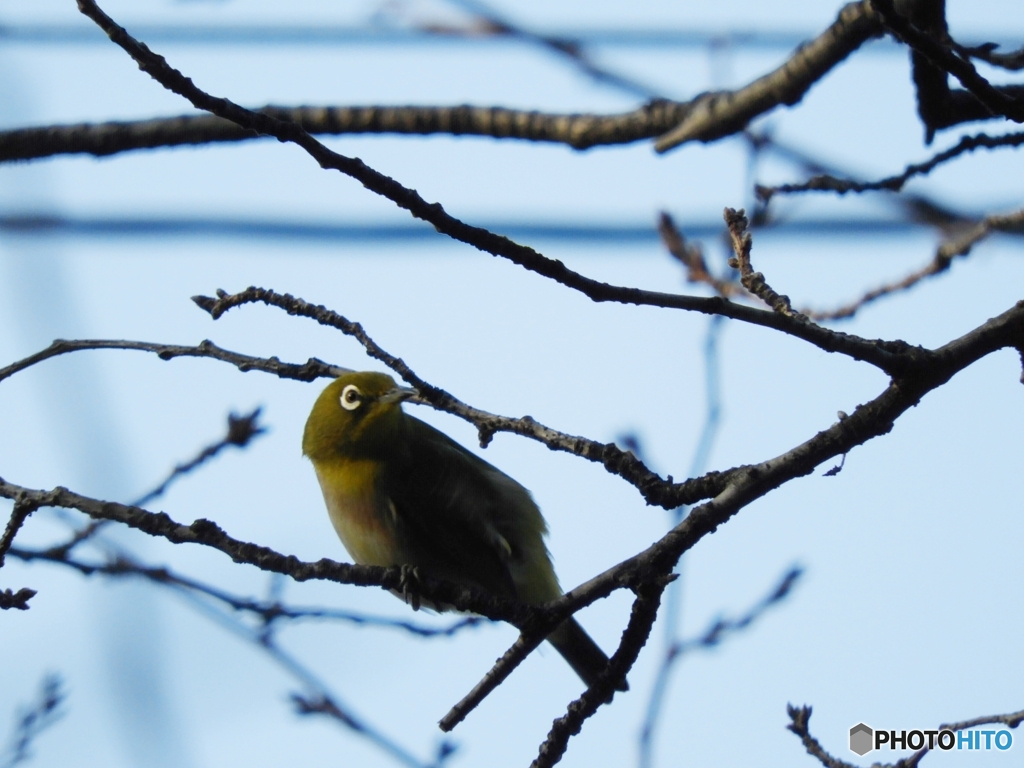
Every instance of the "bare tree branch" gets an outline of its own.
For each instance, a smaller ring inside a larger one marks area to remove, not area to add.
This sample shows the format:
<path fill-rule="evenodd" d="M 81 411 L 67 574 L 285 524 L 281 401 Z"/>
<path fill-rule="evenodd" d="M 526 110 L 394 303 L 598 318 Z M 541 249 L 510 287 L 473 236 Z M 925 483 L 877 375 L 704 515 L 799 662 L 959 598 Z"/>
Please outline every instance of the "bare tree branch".
<path fill-rule="evenodd" d="M 177 464 L 165 480 L 159 485 L 132 503 L 132 506 L 142 507 L 151 501 L 163 495 L 171 483 L 180 477 L 187 474 L 214 457 L 227 446 L 245 447 L 255 438 L 267 430 L 256 424 L 262 408 L 257 407 L 251 413 L 241 416 L 231 412 L 228 416 L 228 425 L 227 434 L 220 440 L 204 448 L 192 459 L 182 464 Z"/>
<path fill-rule="evenodd" d="M 8 522 L 3 534 L 0 538 L 0 568 L 2 568 L 7 554 L 11 548 L 17 534 L 31 513 L 38 509 L 38 505 L 33 504 L 30 500 L 22 496 L 14 496 L 14 505 Z M 0 591 L 0 610 L 7 610 L 12 609 L 25 610 L 29 608 L 28 602 L 37 592 L 28 588 L 21 588 L 17 592 L 7 589 Z"/>
<path fill-rule="evenodd" d="M 601 464 L 609 471 L 622 477 L 640 490 L 649 503 L 678 507 L 677 499 L 698 500 L 712 496 L 723 486 L 727 478 L 715 472 L 681 483 L 674 483 L 671 476 L 666 480 L 651 471 L 631 453 L 615 446 L 560 432 L 527 417 L 517 419 L 488 413 L 465 404 L 446 392 L 423 381 L 402 361 L 381 350 L 357 323 L 353 323 L 321 306 L 314 306 L 293 297 L 255 288 L 242 293 L 223 297 L 218 316 L 232 307 L 258 301 L 282 308 L 292 314 L 306 316 L 356 336 L 372 356 L 382 361 L 419 389 L 421 394 L 414 402 L 420 402 L 463 418 L 476 426 L 485 445 L 497 431 L 504 431 L 530 437 L 555 450 L 570 452 Z M 302 365 L 281 362 L 278 358 L 258 358 L 223 349 L 206 340 L 195 346 L 174 345 L 124 340 L 58 340 L 45 349 L 0 369 L 0 381 L 47 359 L 71 352 L 98 349 L 121 349 L 151 352 L 165 360 L 181 357 L 207 357 L 234 365 L 241 371 L 259 370 L 282 378 L 310 381 L 320 377 L 336 377 L 351 370 L 312 358 Z M 216 306 L 215 300 L 199 297 L 198 303 L 205 308 Z"/>
<path fill-rule="evenodd" d="M 829 174 L 815 175 L 803 183 L 772 186 L 755 185 L 755 193 L 762 202 L 768 203 L 775 194 L 792 194 L 813 191 L 833 191 L 842 195 L 848 192 L 860 193 L 867 191 L 900 191 L 909 180 L 917 176 L 927 175 L 935 168 L 963 154 L 980 148 L 993 149 L 1008 147 L 1015 148 L 1024 145 L 1024 131 L 993 137 L 983 133 L 972 136 L 965 136 L 954 146 L 921 163 L 908 165 L 902 173 L 876 181 L 862 182 L 854 179 L 837 177 Z"/>
<path fill-rule="evenodd" d="M 957 372 L 997 349 L 1024 346 L 1024 301 L 972 331 L 934 351 L 918 350 L 911 367 L 872 401 L 859 407 L 850 415 L 781 456 L 730 472 L 728 484 L 713 500 L 698 507 L 654 545 L 597 576 L 545 606 L 526 606 L 456 585 L 424 578 L 422 593 L 436 602 L 448 603 L 459 610 L 475 612 L 519 626 L 526 641 L 543 638 L 567 616 L 621 588 L 638 589 L 668 577 L 682 553 L 727 521 L 746 505 L 792 479 L 809 474 L 819 464 L 890 430 L 901 413 L 916 405 L 926 393 L 946 382 Z M 216 548 L 240 562 L 252 564 L 264 570 L 287 574 L 300 581 L 314 578 L 394 590 L 406 587 L 402 569 L 347 565 L 324 559 L 310 564 L 260 546 L 232 539 L 213 522 L 201 519 L 185 527 L 162 513 L 156 514 L 133 507 L 91 499 L 58 487 L 50 492 L 23 488 L 0 479 L 0 497 L 19 499 L 35 506 L 55 506 L 79 509 L 95 519 L 110 519 L 177 543 L 192 542 Z M 508 654 L 496 666 L 513 666 L 519 662 Z"/>
<path fill-rule="evenodd" d="M 686 271 L 686 280 L 691 283 L 702 283 L 711 287 L 716 293 L 724 298 L 754 298 L 738 281 L 715 277 L 708 268 L 700 244 L 686 240 L 669 213 L 662 211 L 659 217 L 658 230 L 664 245 L 671 255 L 682 264 Z"/>
<path fill-rule="evenodd" d="M 773 309 L 778 314 L 804 322 L 808 321 L 807 317 L 793 310 L 788 296 L 778 294 L 766 283 L 763 273 L 753 271 L 750 255 L 752 247 L 752 236 L 749 230 L 749 223 L 742 209 L 738 211 L 731 208 L 725 208 L 724 215 L 735 257 L 729 260 L 729 265 L 740 272 L 740 283 L 751 295 L 755 296 Z"/>
<path fill-rule="evenodd" d="M 917 404 L 926 393 L 948 381 L 955 373 L 996 349 L 1024 345 L 1024 306 L 1023 302 L 965 335 L 928 354 L 930 362 L 924 362 L 911 374 L 895 379 L 883 393 L 804 443 L 775 458 L 731 471 L 728 486 L 714 499 L 693 509 L 690 514 L 654 545 L 565 594 L 563 598 L 548 606 L 553 609 L 568 604 L 573 611 L 626 585 L 636 585 L 670 574 L 681 555 L 755 499 L 791 480 L 812 473 L 820 463 L 848 452 L 853 447 L 890 431 L 899 415 Z M 515 645 L 499 659 L 490 673 L 501 680 L 540 642 L 540 632 L 525 629 Z M 469 712 L 468 702 L 464 700 L 441 721 L 445 729 L 453 727 Z"/>
<path fill-rule="evenodd" d="M 954 76 L 993 117 L 1001 116 L 1018 123 L 1024 122 L 1024 87 L 994 87 L 979 74 L 969 60 L 956 55 L 949 45 L 939 41 L 919 28 L 896 12 L 892 0 L 870 0 L 875 11 L 881 16 L 883 24 L 887 30 L 922 56 L 935 67 Z M 931 125 L 926 118 L 930 132 L 935 127 L 945 127 Z M 919 96 L 922 83 L 918 80 Z"/>
<path fill-rule="evenodd" d="M 628 144 L 656 137 L 676 125 L 691 108 L 689 104 L 656 98 L 632 111 L 618 114 L 548 113 L 494 107 L 458 106 L 265 106 L 251 111 L 284 122 L 293 122 L 312 135 L 359 135 L 366 134 L 475 136 L 563 144 L 582 150 L 600 146 Z M 262 137 L 226 119 L 213 115 L 183 115 L 145 120 L 46 126 L 0 131 L 0 162 L 22 161 L 67 154 L 86 154 L 101 157 L 144 149 L 249 141 Z"/>
<path fill-rule="evenodd" d="M 155 567 L 143 565 L 125 554 L 118 554 L 102 563 L 90 563 L 71 557 L 69 553 L 53 548 L 32 550 L 13 547 L 9 554 L 25 562 L 46 562 L 65 566 L 85 576 L 96 574 L 112 577 L 137 577 L 158 585 L 182 587 L 190 591 L 210 597 L 237 611 L 255 615 L 264 626 L 283 620 L 303 620 L 310 619 L 339 621 L 359 625 L 399 629 L 422 638 L 449 637 L 465 629 L 479 625 L 484 619 L 472 616 L 455 621 L 445 627 L 431 627 L 406 621 L 329 608 L 288 606 L 276 601 L 256 600 L 235 595 L 214 586 L 176 573 L 165 566 Z"/>
<path fill-rule="evenodd" d="M 898 280 L 883 285 L 868 291 L 856 300 L 832 310 L 803 310 L 806 314 L 815 320 L 834 320 L 851 318 L 863 307 L 881 298 L 900 292 L 908 290 L 924 280 L 947 271 L 956 257 L 966 256 L 976 244 L 994 232 L 1024 231 L 1024 209 L 1014 213 L 989 216 L 963 233 L 942 243 L 929 263 Z"/>
<path fill-rule="evenodd" d="M 689 141 L 709 142 L 742 131 L 755 118 L 781 104 L 789 106 L 797 104 L 809 89 L 829 71 L 867 41 L 881 33 L 880 17 L 871 6 L 870 0 L 845 5 L 834 23 L 814 40 L 799 48 L 781 67 L 738 90 L 706 94 L 695 99 L 693 107 L 679 125 L 659 138 L 655 143 L 656 152 L 665 152 Z"/>
<path fill-rule="evenodd" d="M 858 768 L 858 766 L 837 759 L 831 756 L 809 732 L 809 720 L 812 713 L 812 708 L 808 706 L 796 707 L 790 704 L 786 708 L 791 721 L 787 729 L 799 736 L 805 748 L 809 754 L 817 759 L 827 768 Z"/>
<path fill-rule="evenodd" d="M 11 739 L 11 745 L 6 756 L 0 759 L 0 768 L 10 768 L 30 760 L 32 756 L 31 750 L 32 742 L 44 731 L 60 720 L 64 713 L 61 707 L 66 698 L 61 677 L 55 674 L 48 674 L 42 680 L 37 701 L 32 705 L 21 710 L 15 731 Z"/>
<path fill-rule="evenodd" d="M 989 724 L 1004 724 L 1012 728 L 1017 728 L 1024 720 L 1024 709 L 1013 713 L 978 717 L 963 721 L 940 725 L 939 728 L 955 731 L 970 729 L 980 725 Z"/>
<path fill-rule="evenodd" d="M 966 46 L 953 42 L 953 49 L 962 56 L 978 59 L 997 67 L 1012 71 L 1018 71 L 1024 69 L 1024 48 L 1006 53 L 997 53 L 1000 44 L 990 42 L 975 46 Z"/>
<path fill-rule="evenodd" d="M 304 364 L 283 363 L 275 357 L 259 358 L 222 349 L 207 339 L 195 346 L 169 344 L 124 340 L 64 340 L 58 339 L 45 349 L 0 369 L 0 381 L 43 361 L 68 353 L 87 350 L 110 349 L 136 350 L 154 353 L 163 360 L 171 360 L 180 357 L 197 357 L 214 359 L 229 363 L 243 372 L 258 370 L 283 378 L 309 382 L 322 377 L 337 377 L 351 370 L 331 365 L 312 357 Z"/>
<path fill-rule="evenodd" d="M 710 313 L 743 320 L 751 320 L 754 324 L 775 329 L 804 340 L 826 351 L 840 353 L 873 365 L 892 375 L 904 370 L 917 350 L 902 341 L 869 340 L 827 329 L 795 316 L 787 316 L 773 311 L 756 309 L 717 298 L 699 299 L 711 303 L 723 310 Z M 358 323 L 353 323 L 320 305 L 312 305 L 288 294 L 280 294 L 268 289 L 251 287 L 234 295 L 220 291 L 217 298 L 197 296 L 192 299 L 216 319 L 228 309 L 248 303 L 263 303 L 283 309 L 289 313 L 309 317 L 321 324 L 333 327 L 360 340 L 371 356 L 385 363 L 421 392 L 424 397 L 441 410 L 447 410 L 442 396 L 433 394 L 431 387 L 417 378 L 399 358 L 393 358 L 370 341 L 365 343 L 359 336 L 366 334 Z M 672 295 L 623 288 L 636 297 L 630 303 L 650 303 L 657 306 L 670 306 L 656 303 L 660 298 L 671 299 Z"/>
<path fill-rule="evenodd" d="M 624 678 L 626 671 L 631 668 L 648 639 L 656 617 L 664 589 L 671 579 L 667 577 L 656 583 L 651 583 L 635 588 L 636 598 L 632 606 L 630 618 L 617 650 L 611 658 L 608 669 L 604 676 L 584 692 L 580 698 L 570 704 L 565 715 L 555 720 L 547 737 L 540 748 L 538 756 L 531 765 L 531 768 L 549 768 L 559 762 L 565 752 L 570 738 L 580 732 L 584 722 L 596 712 L 602 704 L 610 702 L 616 683 Z"/>
<path fill-rule="evenodd" d="M 687 103 L 652 97 L 656 94 L 592 63 L 572 41 L 554 40 L 518 29 L 501 20 L 489 19 L 493 33 L 528 37 L 567 56 L 588 75 L 645 96 L 650 101 L 634 111 L 614 115 L 542 113 L 493 107 L 453 106 L 265 106 L 252 113 L 301 126 L 309 134 L 337 135 L 346 134 L 473 135 L 567 144 L 577 149 L 635 142 L 661 136 L 657 151 L 667 151 L 671 135 L 671 147 L 689 140 L 712 141 L 738 132 L 757 116 L 781 104 L 795 105 L 817 80 L 867 40 L 880 33 L 879 20 L 865 0 L 846 6 L 830 28 L 815 40 L 800 48 L 784 66 L 736 91 L 701 95 Z M 151 120 L 51 126 L 0 132 L 0 162 L 78 153 L 104 156 L 139 149 L 249 140 L 270 133 L 243 123 L 197 104 L 198 108 L 214 112 L 215 117 L 186 115 Z"/>

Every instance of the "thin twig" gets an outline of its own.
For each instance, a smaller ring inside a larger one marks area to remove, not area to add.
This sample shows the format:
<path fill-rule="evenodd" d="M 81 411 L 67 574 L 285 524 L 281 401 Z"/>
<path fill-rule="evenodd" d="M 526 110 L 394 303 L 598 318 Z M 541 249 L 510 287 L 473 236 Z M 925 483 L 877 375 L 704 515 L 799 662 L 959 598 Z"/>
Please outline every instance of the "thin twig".
<path fill-rule="evenodd" d="M 555 37 L 534 32 L 514 23 L 480 0 L 448 0 L 475 17 L 470 29 L 435 25 L 421 26 L 425 30 L 447 34 L 459 33 L 477 36 L 500 36 L 528 41 L 548 51 L 566 58 L 581 72 L 599 84 L 608 85 L 635 96 L 648 99 L 656 96 L 655 90 L 633 79 L 598 65 L 588 56 L 579 40 L 565 37 Z"/>
<path fill-rule="evenodd" d="M 231 364 L 243 372 L 257 370 L 275 375 L 281 378 L 308 382 L 323 377 L 336 377 L 352 370 L 331 365 L 312 357 L 305 364 L 283 363 L 276 357 L 262 358 L 242 354 L 223 349 L 207 339 L 194 346 L 123 340 L 65 340 L 57 339 L 47 348 L 0 369 L 0 381 L 41 362 L 65 354 L 87 350 L 110 349 L 143 351 L 155 354 L 163 360 L 170 360 L 180 357 L 212 358 Z"/>
<path fill-rule="evenodd" d="M 32 503 L 26 499 L 15 497 L 12 511 L 4 532 L 0 538 L 0 568 L 4 563 L 5 556 L 12 545 L 15 537 L 29 516 L 40 506 Z"/>
<path fill-rule="evenodd" d="M 1010 214 L 988 216 L 963 233 L 944 242 L 937 248 L 935 256 L 929 263 L 898 280 L 884 284 L 868 291 L 856 300 L 832 310 L 820 310 L 804 309 L 805 313 L 814 320 L 835 320 L 851 318 L 863 307 L 879 299 L 892 294 L 908 290 L 924 280 L 947 271 L 955 258 L 968 255 L 974 246 L 995 232 L 1020 231 L 1024 228 L 1024 209 Z"/>
<path fill-rule="evenodd" d="M 255 438 L 267 431 L 257 423 L 262 408 L 258 407 L 248 414 L 240 416 L 232 412 L 228 416 L 228 426 L 226 435 L 218 441 L 205 447 L 192 459 L 184 463 L 176 465 L 166 479 L 153 489 L 131 504 L 140 507 L 163 495 L 172 482 L 195 469 L 215 456 L 226 447 L 233 446 L 244 448 Z"/>
<path fill-rule="evenodd" d="M 896 12 L 892 0 L 868 0 L 876 12 L 881 16 L 882 24 L 897 38 L 925 57 L 935 66 L 954 76 L 969 92 L 995 116 L 1001 116 L 1018 123 L 1024 122 L 1024 99 L 1017 98 L 992 85 L 979 74 L 969 60 L 956 55 L 951 49 L 920 30 Z"/>
<path fill-rule="evenodd" d="M 720 296 L 727 298 L 751 298 L 751 294 L 737 281 L 715 277 L 708 268 L 700 244 L 687 240 L 677 226 L 669 213 L 662 211 L 659 216 L 658 231 L 664 245 L 671 255 L 682 264 L 686 271 L 686 280 L 691 283 L 700 283 L 708 285 Z"/>
<path fill-rule="evenodd" d="M 13 508 L 8 522 L 3 534 L 0 538 L 0 568 L 2 568 L 6 557 L 13 544 L 15 537 L 31 513 L 38 509 L 39 505 L 21 496 L 15 495 Z M 29 610 L 28 602 L 37 592 L 29 588 L 20 588 L 17 592 L 7 589 L 0 591 L 0 610 Z"/>
<path fill-rule="evenodd" d="M 792 722 L 786 728 L 798 736 L 799 736 L 808 754 L 816 758 L 827 768 L 859 768 L 853 764 L 839 760 L 831 756 L 811 734 L 809 730 L 809 722 L 812 712 L 812 708 L 808 706 L 796 707 L 790 704 L 786 710 Z"/>
<path fill-rule="evenodd" d="M 848 192 L 859 193 L 867 191 L 900 191 L 909 180 L 917 176 L 927 175 L 938 166 L 963 154 L 980 148 L 993 149 L 1007 147 L 1015 148 L 1024 145 L 1024 131 L 993 137 L 983 133 L 972 136 L 963 136 L 956 145 L 935 155 L 922 163 L 908 165 L 902 173 L 875 181 L 863 182 L 849 178 L 842 178 L 827 174 L 816 175 L 802 183 L 771 186 L 755 185 L 755 193 L 762 202 L 768 203 L 775 194 L 793 194 L 814 191 L 832 191 L 842 195 Z"/>
<path fill-rule="evenodd" d="M 1024 720 L 1024 710 L 1012 713 L 999 715 L 983 716 L 963 721 L 940 725 L 939 728 L 955 731 L 970 729 L 980 725 L 989 724 L 1004 724 L 1011 728 L 1017 728 Z"/>
<path fill-rule="evenodd" d="M 802 567 L 792 566 L 771 592 L 759 601 L 740 617 L 733 619 L 717 619 L 700 635 L 691 639 L 678 641 L 670 650 L 670 654 L 674 659 L 696 650 L 704 650 L 716 648 L 725 639 L 729 636 L 746 630 L 769 610 L 784 600 L 790 593 L 803 573 Z"/>
<path fill-rule="evenodd" d="M 768 285 L 762 273 L 753 271 L 750 255 L 752 247 L 752 236 L 749 230 L 749 224 L 744 211 L 727 208 L 723 212 L 735 256 L 729 260 L 729 265 L 739 271 L 741 283 L 745 289 L 771 307 L 774 312 L 804 323 L 809 320 L 806 316 L 793 310 L 788 296 L 779 294 Z"/>
<path fill-rule="evenodd" d="M 667 577 L 653 583 L 645 584 L 635 588 L 636 598 L 632 606 L 630 618 L 617 650 L 612 656 L 606 673 L 576 700 L 570 704 L 565 715 L 555 720 L 546 739 L 542 744 L 531 768 L 549 768 L 559 762 L 565 752 L 570 738 L 580 732 L 585 721 L 598 711 L 602 704 L 609 702 L 617 682 L 624 678 L 625 672 L 631 668 L 648 639 L 658 612 L 663 592 L 671 579 Z"/>
<path fill-rule="evenodd" d="M 538 647 L 547 638 L 543 630 L 535 629 L 531 632 L 523 631 L 517 639 L 464 697 L 451 707 L 438 723 L 439 728 L 444 732 L 450 732 L 458 725 L 489 695 L 510 676 L 522 661 Z"/>
<path fill-rule="evenodd" d="M 64 713 L 60 708 L 66 697 L 61 678 L 57 674 L 46 674 L 41 682 L 37 701 L 28 707 L 23 708 L 19 714 L 16 728 L 11 737 L 11 744 L 6 757 L 0 760 L 0 768 L 10 768 L 30 760 L 32 756 L 31 747 L 34 740 L 45 730 L 60 720 Z"/>
<path fill-rule="evenodd" d="M 903 192 L 895 197 L 894 201 L 908 221 L 939 228 L 944 231 L 973 221 L 973 217 L 950 208 L 946 205 L 919 193 L 909 193 Z M 777 157 L 800 168 L 805 175 L 817 175 L 826 174 L 837 177 L 855 178 L 853 174 L 841 171 L 832 164 L 810 154 L 804 149 L 778 141 L 775 137 L 765 132 L 755 133 L 748 130 L 744 135 L 755 150 L 768 150 Z"/>
<path fill-rule="evenodd" d="M 1018 71 L 1024 68 L 1024 48 L 1006 53 L 997 53 L 1000 44 L 990 42 L 975 46 L 966 46 L 953 42 L 953 49 L 962 56 L 979 59 L 991 65 L 1011 71 Z"/>
<path fill-rule="evenodd" d="M 166 567 L 145 566 L 126 554 L 117 554 L 103 563 L 89 563 L 72 557 L 67 553 L 55 552 L 53 548 L 35 550 L 13 547 L 9 554 L 25 562 L 41 561 L 66 566 L 86 576 L 97 574 L 113 577 L 138 577 L 159 585 L 173 585 L 212 598 L 237 611 L 254 614 L 264 626 L 283 620 L 334 620 L 358 625 L 400 629 L 419 637 L 450 637 L 464 629 L 479 625 L 484 620 L 478 617 L 466 617 L 443 627 L 430 627 L 405 621 L 335 609 L 313 607 L 309 608 L 288 606 L 276 601 L 268 602 L 241 597 L 197 580 L 177 574 Z"/>

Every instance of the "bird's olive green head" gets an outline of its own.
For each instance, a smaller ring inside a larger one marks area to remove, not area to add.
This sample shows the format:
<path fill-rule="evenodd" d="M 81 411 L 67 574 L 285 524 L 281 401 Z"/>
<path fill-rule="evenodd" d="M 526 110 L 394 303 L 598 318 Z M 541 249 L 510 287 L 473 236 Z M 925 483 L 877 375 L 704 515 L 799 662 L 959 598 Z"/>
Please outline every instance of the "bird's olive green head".
<path fill-rule="evenodd" d="M 303 439 L 303 453 L 315 462 L 335 457 L 358 458 L 373 458 L 383 456 L 394 441 L 400 439 L 405 417 L 400 403 L 415 393 L 411 390 L 399 387 L 389 375 L 373 372 L 357 372 L 343 375 L 327 386 L 319 396 L 306 422 Z"/>

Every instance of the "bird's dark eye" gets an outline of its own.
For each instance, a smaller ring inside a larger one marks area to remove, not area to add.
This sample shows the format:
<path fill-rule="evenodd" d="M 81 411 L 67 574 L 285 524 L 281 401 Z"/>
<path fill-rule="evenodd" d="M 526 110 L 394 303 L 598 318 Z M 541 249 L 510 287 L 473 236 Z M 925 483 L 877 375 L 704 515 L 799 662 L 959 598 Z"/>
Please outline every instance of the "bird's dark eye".
<path fill-rule="evenodd" d="M 362 393 L 355 384 L 345 386 L 340 397 L 340 403 L 343 408 L 347 410 L 355 410 L 360 406 L 362 399 Z"/>

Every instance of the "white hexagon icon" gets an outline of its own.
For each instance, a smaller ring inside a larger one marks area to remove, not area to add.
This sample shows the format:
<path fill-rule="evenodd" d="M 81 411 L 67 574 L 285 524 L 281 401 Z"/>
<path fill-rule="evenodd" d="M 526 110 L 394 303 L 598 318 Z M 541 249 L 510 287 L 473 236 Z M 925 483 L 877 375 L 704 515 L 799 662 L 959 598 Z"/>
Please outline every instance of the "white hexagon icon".
<path fill-rule="evenodd" d="M 863 723 L 859 723 L 850 729 L 849 736 L 849 749 L 860 756 L 862 756 L 873 750 L 873 730 L 867 725 Z"/>

